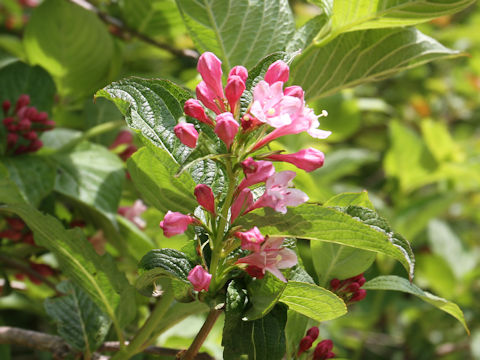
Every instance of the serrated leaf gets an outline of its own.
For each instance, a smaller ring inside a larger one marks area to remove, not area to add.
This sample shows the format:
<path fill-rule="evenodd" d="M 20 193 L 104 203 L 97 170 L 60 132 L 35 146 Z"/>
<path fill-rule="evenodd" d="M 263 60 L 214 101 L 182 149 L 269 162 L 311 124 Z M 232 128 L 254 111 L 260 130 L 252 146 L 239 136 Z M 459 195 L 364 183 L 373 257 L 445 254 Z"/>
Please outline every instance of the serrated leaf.
<path fill-rule="evenodd" d="M 252 279 L 247 285 L 248 295 L 250 307 L 244 315 L 243 320 L 255 320 L 264 316 L 272 309 L 279 300 L 287 284 L 281 281 L 269 273 L 267 273 L 263 279 Z"/>
<path fill-rule="evenodd" d="M 308 47 L 315 37 L 321 37 L 323 33 L 328 31 L 330 28 L 329 22 L 330 18 L 325 14 L 318 15 L 309 20 L 308 22 L 296 31 L 292 38 L 287 45 L 286 50 L 287 52 L 291 53 L 296 51 L 300 51 Z"/>
<path fill-rule="evenodd" d="M 304 204 L 295 208 L 289 208 L 286 215 L 276 213 L 268 208 L 260 209 L 248 214 L 242 218 L 245 228 L 258 227 L 262 233 L 272 236 L 301 238 L 313 241 L 319 241 L 330 242 L 385 254 L 401 262 L 411 277 L 413 276 L 414 260 L 413 254 L 408 243 L 402 238 L 380 227 L 388 225 L 385 220 L 371 214 L 369 209 L 361 208 L 352 208 L 348 214 L 336 209 L 323 207 L 311 204 Z"/>
<path fill-rule="evenodd" d="M 9 176 L 8 170 L 4 165 L 0 163 L 0 203 L 14 204 L 15 203 L 25 203 L 26 201 L 20 190 L 17 185 Z"/>
<path fill-rule="evenodd" d="M 97 254 L 80 229 L 66 230 L 57 219 L 49 215 L 44 215 L 29 205 L 16 205 L 0 206 L 3 211 L 13 212 L 24 220 L 27 225 L 34 233 L 36 243 L 46 248 L 55 255 L 64 274 L 77 284 L 90 295 L 93 301 L 111 318 L 118 333 L 122 327 L 134 319 L 130 316 L 121 316 L 121 323 L 119 314 L 131 314 L 135 307 L 135 297 L 127 294 L 134 294 L 134 289 L 127 280 L 124 274 L 119 271 L 113 258 L 107 254 L 101 256 Z"/>
<path fill-rule="evenodd" d="M 342 89 L 352 87 L 366 82 L 383 79 L 392 75 L 397 72 L 417 66 L 433 60 L 455 57 L 461 55 L 459 52 L 446 48 L 435 40 L 423 34 L 415 28 L 397 28 L 393 29 L 379 29 L 358 31 L 342 34 L 324 46 L 318 45 L 312 45 L 292 63 L 290 84 L 300 85 L 304 88 L 306 97 L 310 100 L 335 94 Z"/>
<path fill-rule="evenodd" d="M 111 75 L 111 70 L 117 66 L 111 66 L 117 61 L 115 55 L 116 50 L 114 42 L 106 27 L 95 14 L 69 2 L 61 0 L 45 0 L 33 12 L 26 27 L 24 39 L 24 44 L 29 63 L 41 65 L 54 77 L 61 94 L 70 96 L 79 97 L 90 94 L 107 82 Z"/>
<path fill-rule="evenodd" d="M 55 298 L 46 299 L 44 303 L 45 309 L 48 315 L 56 321 L 59 335 L 69 343 L 74 349 L 91 353 L 101 345 L 108 332 L 111 322 L 107 315 L 98 307 L 80 287 L 69 282 L 64 281 L 57 286 L 58 290 L 64 293 L 65 295 Z"/>
<path fill-rule="evenodd" d="M 30 95 L 30 106 L 36 107 L 38 111 L 43 111 L 50 112 L 53 104 L 56 91 L 55 84 L 49 73 L 39 66 L 30 66 L 24 63 L 16 61 L 0 69 L 0 99 L 10 101 L 13 105 L 23 93 Z"/>
<path fill-rule="evenodd" d="M 254 65 L 263 57 L 276 51 L 284 50 L 286 44 L 295 30 L 294 22 L 291 10 L 287 0 L 268 0 L 260 1 L 238 0 L 177 0 L 177 4 L 181 12 L 187 27 L 197 47 L 201 52 L 210 51 L 216 54 L 223 62 L 224 68 L 228 70 L 235 65 L 242 65 L 248 68 Z"/>
<path fill-rule="evenodd" d="M 281 302 L 289 306 L 290 309 L 317 321 L 320 322 L 334 319 L 343 315 L 347 312 L 346 304 L 336 295 L 328 290 L 313 284 L 294 281 L 289 281 L 280 298 Z"/>
<path fill-rule="evenodd" d="M 400 291 L 414 295 L 456 318 L 464 327 L 468 334 L 470 332 L 464 318 L 463 312 L 456 304 L 424 291 L 404 278 L 392 275 L 388 275 L 386 276 L 379 276 L 365 283 L 363 288 L 367 290 L 385 290 Z"/>

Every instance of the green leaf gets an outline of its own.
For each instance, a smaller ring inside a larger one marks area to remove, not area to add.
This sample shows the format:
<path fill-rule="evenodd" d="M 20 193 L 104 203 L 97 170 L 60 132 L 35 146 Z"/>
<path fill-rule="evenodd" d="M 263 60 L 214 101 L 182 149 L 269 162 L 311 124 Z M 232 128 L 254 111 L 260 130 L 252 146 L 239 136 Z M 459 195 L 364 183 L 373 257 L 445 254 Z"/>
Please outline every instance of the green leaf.
<path fill-rule="evenodd" d="M 55 166 L 46 159 L 40 156 L 18 156 L 16 157 L 7 157 L 2 160 L 9 175 L 9 179 L 15 183 L 21 193 L 23 198 L 33 205 L 38 206 L 43 198 L 45 198 L 54 188 L 56 171 Z"/>
<path fill-rule="evenodd" d="M 101 345 L 108 332 L 111 322 L 107 315 L 89 298 L 88 294 L 79 287 L 69 282 L 62 282 L 57 287 L 59 291 L 65 293 L 65 295 L 57 298 L 46 299 L 44 304 L 47 314 L 54 319 L 58 327 L 58 332 L 62 338 L 66 340 L 71 346 L 77 350 L 91 353 Z"/>
<path fill-rule="evenodd" d="M 294 359 L 297 352 L 299 344 L 301 340 L 305 335 L 307 327 L 309 322 L 309 318 L 295 311 L 289 309 L 287 315 L 287 321 L 285 331 L 287 341 L 286 346 L 287 350 L 286 357 L 288 359 Z"/>
<path fill-rule="evenodd" d="M 328 290 L 313 284 L 294 281 L 289 281 L 281 296 L 280 301 L 289 306 L 289 309 L 293 310 L 314 320 L 320 322 L 334 319 L 343 315 L 347 312 L 346 304 L 336 295 Z"/>
<path fill-rule="evenodd" d="M 136 282 L 137 289 L 145 296 L 152 296 L 155 289 L 155 282 L 162 278 L 167 278 L 171 280 L 172 288 L 175 294 L 175 298 L 179 301 L 186 302 L 194 300 L 192 293 L 193 287 L 187 278 L 190 271 L 194 266 L 183 252 L 172 249 L 156 249 L 150 251 L 144 256 L 140 262 L 139 267 L 142 271 Z"/>
<path fill-rule="evenodd" d="M 243 224 L 247 229 L 257 225 L 262 233 L 272 236 L 277 236 L 301 238 L 313 241 L 319 241 L 330 242 L 385 254 L 401 262 L 411 277 L 413 277 L 414 259 L 413 254 L 408 243 L 398 235 L 383 229 L 388 224 L 374 212 L 366 208 L 350 207 L 344 208 L 345 213 L 337 209 L 323 207 L 312 204 L 305 204 L 294 208 L 289 209 L 286 215 L 276 213 L 268 208 L 257 210 L 243 217 Z"/>
<path fill-rule="evenodd" d="M 269 273 L 267 273 L 263 279 L 253 279 L 247 284 L 248 297 L 251 307 L 246 312 L 243 320 L 255 320 L 264 316 L 272 309 L 279 300 L 287 284 L 281 281 Z"/>
<path fill-rule="evenodd" d="M 326 14 L 322 14 L 316 16 L 311 19 L 300 28 L 296 31 L 291 40 L 287 43 L 286 51 L 290 53 L 297 51 L 302 50 L 308 47 L 315 37 L 322 37 L 322 33 L 329 31 L 329 18 Z"/>
<path fill-rule="evenodd" d="M 449 132 L 447 126 L 443 123 L 429 119 L 426 119 L 421 122 L 422 133 L 429 150 L 435 158 L 436 161 L 440 163 L 444 161 L 448 161 L 454 159 L 455 155 L 459 150 L 456 145 Z"/>
<path fill-rule="evenodd" d="M 56 91 L 55 85 L 50 75 L 42 68 L 38 66 L 33 67 L 21 62 L 14 62 L 0 69 L 0 99 L 4 100 L 8 100 L 14 105 L 22 93 L 30 95 L 30 106 L 36 107 L 38 111 L 43 111 L 50 112 L 53 104 Z"/>
<path fill-rule="evenodd" d="M 97 254 L 80 229 L 65 230 L 58 220 L 49 215 L 44 215 L 37 210 L 27 205 L 10 205 L 1 207 L 1 210 L 15 213 L 22 218 L 34 233 L 36 243 L 46 248 L 55 255 L 64 274 L 72 280 L 90 295 L 92 299 L 113 321 L 117 334 L 121 332 L 120 328 L 130 322 L 135 315 L 135 306 L 134 289 L 127 280 L 124 274 L 118 270 L 114 259 L 108 254 L 101 256 Z"/>
<path fill-rule="evenodd" d="M 468 334 L 470 332 L 465 321 L 463 313 L 459 307 L 455 304 L 442 298 L 436 296 L 424 291 L 415 285 L 411 283 L 406 279 L 392 275 L 387 276 L 380 276 L 373 279 L 364 284 L 363 288 L 367 290 L 385 290 L 400 291 L 414 295 L 456 318 L 464 327 Z"/>
<path fill-rule="evenodd" d="M 154 242 L 141 230 L 133 223 L 122 216 L 116 215 L 116 220 L 119 226 L 119 230 L 120 234 L 124 237 L 126 244 L 128 253 L 136 260 L 139 261 L 143 257 L 145 253 L 155 248 Z"/>
<path fill-rule="evenodd" d="M 143 147 L 136 152 L 127 162 L 129 172 L 137 188 L 140 192 L 145 200 L 163 212 L 170 210 L 185 213 L 192 213 L 198 205 L 193 195 L 195 184 L 187 173 L 182 174 L 178 177 L 173 177 L 177 171 L 178 166 L 172 159 L 167 152 L 159 148 L 149 147 Z"/>
<path fill-rule="evenodd" d="M 414 28 L 399 28 L 395 29 L 381 29 L 357 31 L 340 35 L 325 46 L 315 45 L 311 46 L 296 59 L 292 65 L 290 83 L 302 86 L 306 95 L 310 100 L 335 94 L 342 89 L 352 87 L 370 81 L 383 79 L 396 73 L 425 63 L 434 60 L 459 56 L 459 52 L 445 48 L 444 46 Z"/>
<path fill-rule="evenodd" d="M 367 190 L 357 193 L 352 192 L 348 193 L 342 193 L 334 196 L 328 200 L 322 205 L 329 207 L 337 206 L 342 207 L 351 205 L 355 206 L 359 206 L 373 210 L 375 210 L 373 205 L 369 199 Z"/>
<path fill-rule="evenodd" d="M 104 25 L 95 14 L 69 2 L 61 0 L 46 0 L 33 11 L 25 30 L 24 45 L 30 63 L 41 65 L 54 77 L 61 94 L 76 97 L 89 95 L 106 83 L 111 76 L 112 69 L 118 66 L 112 66 L 116 60 L 116 51 L 114 42 Z"/>
<path fill-rule="evenodd" d="M 24 203 L 26 200 L 22 194 L 16 183 L 9 177 L 9 174 L 7 169 L 4 165 L 0 163 L 0 203 L 14 204 L 15 203 Z"/>
<path fill-rule="evenodd" d="M 216 54 L 223 62 L 226 71 L 236 65 L 242 65 L 248 68 L 254 65 L 263 57 L 276 51 L 284 50 L 286 44 L 291 37 L 295 29 L 292 13 L 287 0 L 268 0 L 260 1 L 238 0 L 177 0 L 177 4 L 181 12 L 187 27 L 197 47 L 201 52 L 210 51 Z"/>

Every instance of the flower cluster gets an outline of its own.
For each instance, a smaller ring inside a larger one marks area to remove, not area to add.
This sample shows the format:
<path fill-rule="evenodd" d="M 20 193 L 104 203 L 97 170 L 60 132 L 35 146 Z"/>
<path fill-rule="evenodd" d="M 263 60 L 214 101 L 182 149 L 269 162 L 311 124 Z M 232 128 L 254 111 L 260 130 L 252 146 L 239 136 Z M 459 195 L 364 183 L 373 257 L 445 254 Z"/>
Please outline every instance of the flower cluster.
<path fill-rule="evenodd" d="M 9 100 L 2 102 L 2 106 L 5 117 L 3 120 L 3 124 L 7 131 L 7 153 L 12 153 L 16 155 L 38 151 L 43 145 L 42 141 L 38 138 L 40 133 L 53 129 L 55 125 L 54 121 L 48 119 L 47 113 L 43 112 L 38 112 L 36 108 L 28 106 L 30 102 L 30 97 L 24 93 L 18 99 L 13 110 Z"/>
<path fill-rule="evenodd" d="M 361 288 L 366 281 L 363 273 L 353 277 L 349 278 L 341 281 L 335 278 L 331 280 L 330 285 L 331 290 L 339 296 L 347 303 L 353 303 L 362 300 L 366 297 L 366 290 Z"/>
<path fill-rule="evenodd" d="M 220 60 L 213 54 L 208 52 L 201 55 L 197 68 L 202 78 L 196 89 L 196 99 L 188 99 L 183 106 L 186 115 L 211 128 L 227 148 L 227 156 L 220 156 L 215 161 L 221 162 L 226 170 L 228 185 L 224 197 L 217 198 L 210 187 L 201 183 L 193 190 L 198 203 L 205 212 L 205 217 L 168 211 L 160 225 L 166 237 L 184 233 L 189 225 L 202 226 L 210 236 L 210 246 L 212 250 L 212 259 L 208 268 L 198 265 L 190 272 L 189 279 L 196 291 L 209 290 L 211 280 L 219 285 L 223 281 L 216 278 L 227 273 L 223 268 L 239 267 L 252 277 L 263 278 L 268 271 L 283 282 L 287 281 L 281 271 L 297 264 L 297 257 L 294 251 L 284 246 L 284 238 L 264 236 L 257 227 L 246 229 L 242 227 L 239 218 L 256 209 L 268 207 L 285 214 L 288 206 L 297 206 L 307 201 L 309 196 L 294 187 L 292 181 L 297 174 L 293 171 L 276 172 L 273 162 L 287 162 L 307 172 L 320 168 L 324 162 L 323 152 L 313 148 L 303 149 L 293 154 L 283 154 L 282 151 L 259 153 L 270 142 L 282 136 L 304 132 L 316 138 L 326 138 L 331 133 L 318 129 L 319 117 L 305 104 L 303 88 L 296 86 L 284 87 L 289 77 L 289 66 L 280 59 L 270 65 L 263 78 L 250 90 L 253 96 L 251 103 L 247 107 L 241 99 L 247 89 L 248 70 L 241 66 L 236 66 L 229 72 L 225 87 L 222 82 L 223 73 Z M 200 125 L 182 121 L 174 127 L 174 133 L 183 144 L 191 148 L 197 148 Z M 238 256 L 233 263 L 226 260 L 227 256 L 240 247 L 245 256 Z M 263 194 L 259 195 L 255 188 L 264 188 Z"/>
<path fill-rule="evenodd" d="M 0 238 L 5 238 L 16 242 L 19 241 L 32 245 L 35 245 L 34 241 L 33 232 L 27 228 L 25 223 L 21 219 L 17 218 L 11 218 L 7 217 L 6 219 L 7 228 L 0 232 Z"/>
<path fill-rule="evenodd" d="M 324 360 L 334 358 L 335 354 L 331 351 L 333 348 L 333 342 L 328 339 L 319 342 L 315 348 L 313 355 L 313 360 Z M 318 327 L 312 327 L 307 331 L 306 336 L 301 339 L 299 344 L 299 348 L 297 354 L 297 358 L 306 351 L 310 349 L 315 341 L 319 335 L 319 331 Z"/>

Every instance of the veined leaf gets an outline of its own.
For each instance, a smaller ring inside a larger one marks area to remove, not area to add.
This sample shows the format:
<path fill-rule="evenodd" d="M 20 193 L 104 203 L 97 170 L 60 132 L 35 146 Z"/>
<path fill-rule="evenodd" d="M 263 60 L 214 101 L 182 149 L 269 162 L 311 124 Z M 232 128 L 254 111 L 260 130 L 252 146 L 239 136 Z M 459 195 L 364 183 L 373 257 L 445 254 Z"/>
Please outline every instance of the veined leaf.
<path fill-rule="evenodd" d="M 399 236 L 387 230 L 388 224 L 374 212 L 366 208 L 354 207 L 348 207 L 344 209 L 327 208 L 312 204 L 306 204 L 293 208 L 289 208 L 286 215 L 279 214 L 268 208 L 260 209 L 248 214 L 242 218 L 243 224 L 247 229 L 257 225 L 262 233 L 275 236 L 302 238 L 313 241 L 324 241 L 349 246 L 360 249 L 381 253 L 400 261 L 407 271 L 410 277 L 413 277 L 414 257 L 408 242 Z M 346 214 L 339 210 L 348 211 Z"/>
<path fill-rule="evenodd" d="M 406 279 L 392 275 L 387 276 L 380 276 L 373 279 L 364 284 L 363 288 L 367 290 L 385 290 L 400 291 L 414 295 L 456 318 L 464 327 L 468 334 L 469 330 L 464 318 L 462 310 L 455 304 L 442 298 L 436 296 L 424 291 Z"/>
<path fill-rule="evenodd" d="M 328 290 L 313 284 L 294 281 L 289 281 L 279 300 L 290 307 L 288 308 L 317 321 L 320 322 L 334 319 L 345 314 L 347 310 L 345 303 L 336 295 Z"/>
<path fill-rule="evenodd" d="M 20 190 L 17 185 L 9 176 L 7 168 L 2 164 L 0 164 L 0 203 L 5 203 L 9 204 L 18 203 L 25 203 L 26 201 Z"/>
<path fill-rule="evenodd" d="M 251 307 L 246 312 L 243 320 L 255 320 L 264 316 L 272 309 L 279 300 L 287 284 L 281 281 L 271 274 L 267 273 L 263 279 L 253 279 L 247 286 L 249 302 L 251 303 Z"/>
<path fill-rule="evenodd" d="M 177 4 L 181 12 L 187 27 L 197 47 L 201 52 L 210 51 L 216 54 L 223 61 L 224 69 L 228 70 L 235 65 L 242 65 L 248 68 L 253 66 L 263 57 L 274 52 L 284 50 L 295 29 L 292 13 L 287 0 L 265 0 L 261 1 L 239 0 L 177 0 Z"/>
<path fill-rule="evenodd" d="M 414 28 L 399 28 L 395 29 L 381 29 L 357 31 L 343 34 L 324 46 L 312 45 L 293 62 L 291 70 L 292 74 L 291 83 L 302 86 L 310 100 L 334 94 L 342 89 L 352 87 L 370 81 L 378 80 L 388 77 L 397 72 L 417 66 L 433 60 L 452 57 L 461 55 L 458 51 L 451 50 Z"/>

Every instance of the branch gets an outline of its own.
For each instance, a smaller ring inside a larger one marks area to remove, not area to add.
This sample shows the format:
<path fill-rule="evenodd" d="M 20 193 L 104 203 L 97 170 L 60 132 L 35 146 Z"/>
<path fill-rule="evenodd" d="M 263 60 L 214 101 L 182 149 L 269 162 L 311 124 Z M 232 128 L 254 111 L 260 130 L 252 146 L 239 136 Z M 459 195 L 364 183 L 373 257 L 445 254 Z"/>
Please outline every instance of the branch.
<path fill-rule="evenodd" d="M 114 27 L 124 33 L 126 33 L 158 48 L 165 50 L 178 57 L 187 58 L 191 60 L 197 60 L 199 55 L 196 51 L 188 49 L 178 49 L 166 43 L 160 42 L 145 35 L 129 27 L 119 19 L 115 18 L 104 12 L 86 0 L 66 0 L 81 7 L 86 10 L 94 13 L 105 23 Z"/>

